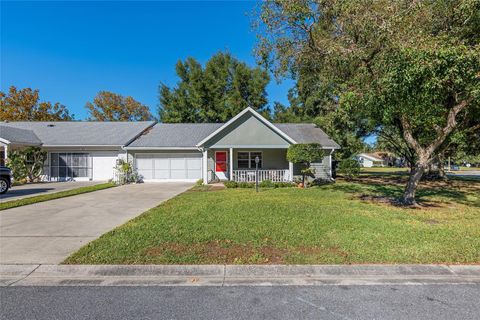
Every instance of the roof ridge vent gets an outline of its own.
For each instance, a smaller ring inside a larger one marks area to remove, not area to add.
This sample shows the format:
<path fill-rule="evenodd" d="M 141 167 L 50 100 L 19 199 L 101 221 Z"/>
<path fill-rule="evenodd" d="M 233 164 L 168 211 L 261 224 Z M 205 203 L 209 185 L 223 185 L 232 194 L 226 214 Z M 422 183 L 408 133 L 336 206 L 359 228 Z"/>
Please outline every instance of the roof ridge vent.
<path fill-rule="evenodd" d="M 47 127 L 55 127 L 55 124 L 51 123 L 47 124 Z"/>

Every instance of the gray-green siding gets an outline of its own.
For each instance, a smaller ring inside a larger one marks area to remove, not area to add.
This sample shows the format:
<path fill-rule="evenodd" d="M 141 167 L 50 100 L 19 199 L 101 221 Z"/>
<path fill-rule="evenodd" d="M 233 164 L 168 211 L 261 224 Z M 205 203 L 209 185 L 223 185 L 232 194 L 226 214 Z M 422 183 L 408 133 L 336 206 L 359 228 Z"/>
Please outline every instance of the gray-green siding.
<path fill-rule="evenodd" d="M 327 180 L 331 178 L 331 170 L 330 157 L 331 156 L 327 155 L 321 161 L 315 162 L 311 164 L 311 168 L 315 169 L 315 179 L 322 179 Z M 297 164 L 294 164 L 293 172 L 295 180 L 296 179 L 301 179 L 302 174 L 301 173 L 301 165 Z M 325 150 L 328 152 L 329 154 L 329 150 Z"/>
<path fill-rule="evenodd" d="M 206 147 L 211 148 L 226 148 L 230 147 L 243 148 L 248 148 L 254 145 L 257 147 L 269 148 L 282 147 L 289 147 L 289 142 L 250 113 L 247 113 L 238 119 L 206 143 Z"/>

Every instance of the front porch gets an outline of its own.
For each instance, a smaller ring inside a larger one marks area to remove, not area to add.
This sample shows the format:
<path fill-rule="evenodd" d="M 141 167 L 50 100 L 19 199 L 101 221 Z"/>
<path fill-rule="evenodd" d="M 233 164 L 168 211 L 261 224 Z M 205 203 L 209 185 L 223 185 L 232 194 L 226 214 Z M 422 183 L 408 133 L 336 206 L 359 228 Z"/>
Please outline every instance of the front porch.
<path fill-rule="evenodd" d="M 292 181 L 291 174 L 289 169 L 258 169 L 258 178 L 259 182 L 267 180 L 274 182 L 283 182 Z M 256 170 L 233 170 L 232 180 L 236 182 L 255 182 Z"/>
<path fill-rule="evenodd" d="M 286 158 L 287 148 L 267 148 L 257 149 L 253 148 L 249 149 L 240 149 L 231 148 L 227 149 L 210 149 L 203 153 L 206 157 L 208 182 L 215 181 L 225 181 L 227 180 L 239 182 L 255 182 L 256 168 L 255 158 L 259 157 L 258 170 L 258 178 L 259 182 L 267 180 L 274 182 L 284 182 L 293 181 L 293 163 L 288 162 Z"/>

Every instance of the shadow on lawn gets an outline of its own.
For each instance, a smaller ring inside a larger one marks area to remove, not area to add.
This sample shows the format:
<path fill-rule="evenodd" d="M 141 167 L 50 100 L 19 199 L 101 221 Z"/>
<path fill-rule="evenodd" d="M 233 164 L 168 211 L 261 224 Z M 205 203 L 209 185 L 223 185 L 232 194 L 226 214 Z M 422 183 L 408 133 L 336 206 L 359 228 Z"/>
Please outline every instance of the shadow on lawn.
<path fill-rule="evenodd" d="M 442 203 L 458 203 L 469 206 L 480 207 L 480 183 L 469 181 L 449 180 L 451 181 L 422 181 L 417 191 L 416 196 L 418 203 L 425 206 L 438 206 Z M 388 202 L 392 204 L 398 203 L 397 200 L 402 196 L 405 186 L 407 180 L 403 177 L 387 177 L 383 176 L 365 176 L 355 179 L 347 184 L 342 183 L 336 184 L 334 188 L 348 193 L 355 194 L 358 198 L 371 200 L 384 203 Z"/>

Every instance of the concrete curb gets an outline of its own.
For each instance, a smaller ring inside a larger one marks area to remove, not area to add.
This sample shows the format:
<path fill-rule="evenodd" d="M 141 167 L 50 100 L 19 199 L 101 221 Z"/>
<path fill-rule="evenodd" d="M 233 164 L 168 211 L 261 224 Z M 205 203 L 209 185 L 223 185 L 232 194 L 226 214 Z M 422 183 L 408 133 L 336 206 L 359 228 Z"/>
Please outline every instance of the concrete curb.
<path fill-rule="evenodd" d="M 474 265 L 457 265 L 453 266 L 443 265 L 0 265 L 0 286 L 259 286 L 282 285 L 365 285 L 388 284 L 408 284 L 412 285 L 431 284 L 480 284 L 480 266 Z"/>

